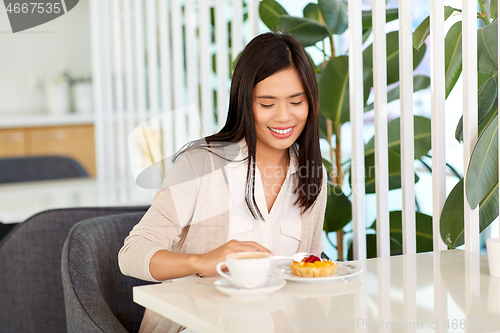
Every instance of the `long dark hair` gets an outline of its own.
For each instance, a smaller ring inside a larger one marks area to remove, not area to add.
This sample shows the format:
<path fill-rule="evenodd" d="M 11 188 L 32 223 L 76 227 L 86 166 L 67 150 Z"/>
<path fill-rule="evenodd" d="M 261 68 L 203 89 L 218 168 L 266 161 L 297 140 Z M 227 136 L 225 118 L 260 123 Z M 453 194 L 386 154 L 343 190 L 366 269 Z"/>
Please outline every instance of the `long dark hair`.
<path fill-rule="evenodd" d="M 205 138 L 206 143 L 228 142 L 235 143 L 244 138 L 248 147 L 248 166 L 245 196 L 246 203 L 254 218 L 264 220 L 256 202 L 254 193 L 255 183 L 256 136 L 253 112 L 253 89 L 256 84 L 279 71 L 294 67 L 297 71 L 301 80 L 308 100 L 309 110 L 306 126 L 294 144 L 295 151 L 298 157 L 298 181 L 294 190 L 297 198 L 294 204 L 300 206 L 302 213 L 312 207 L 320 192 L 323 178 L 322 167 L 322 161 L 319 142 L 319 125 L 318 88 L 314 70 L 307 54 L 304 49 L 295 38 L 287 34 L 270 32 L 258 35 L 247 44 L 240 56 L 233 74 L 230 92 L 230 100 L 227 120 L 220 132 Z"/>

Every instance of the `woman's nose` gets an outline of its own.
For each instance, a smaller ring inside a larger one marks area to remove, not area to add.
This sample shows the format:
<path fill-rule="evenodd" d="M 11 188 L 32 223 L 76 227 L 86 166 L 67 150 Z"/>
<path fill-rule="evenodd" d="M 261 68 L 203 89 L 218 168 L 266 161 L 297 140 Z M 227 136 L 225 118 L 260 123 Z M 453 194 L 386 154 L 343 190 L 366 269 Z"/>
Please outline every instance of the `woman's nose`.
<path fill-rule="evenodd" d="M 278 106 L 275 114 L 274 119 L 277 122 L 285 122 L 289 121 L 292 117 L 290 107 L 287 103 L 278 103 Z"/>

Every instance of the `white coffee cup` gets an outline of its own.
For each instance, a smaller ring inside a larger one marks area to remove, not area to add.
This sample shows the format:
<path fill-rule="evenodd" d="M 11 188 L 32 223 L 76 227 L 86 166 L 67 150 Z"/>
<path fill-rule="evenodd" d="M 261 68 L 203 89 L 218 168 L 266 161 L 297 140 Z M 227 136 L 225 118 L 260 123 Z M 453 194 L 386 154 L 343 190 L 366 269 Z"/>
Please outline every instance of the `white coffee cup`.
<path fill-rule="evenodd" d="M 491 238 L 486 240 L 488 258 L 489 268 L 490 275 L 497 278 L 500 278 L 500 238 Z"/>
<path fill-rule="evenodd" d="M 226 261 L 217 263 L 216 269 L 219 274 L 233 283 L 237 288 L 256 288 L 264 286 L 267 280 L 271 265 L 271 255 L 267 253 L 257 252 L 239 252 L 231 254 L 226 257 Z M 221 271 L 221 266 L 226 265 L 231 274 L 230 276 Z"/>

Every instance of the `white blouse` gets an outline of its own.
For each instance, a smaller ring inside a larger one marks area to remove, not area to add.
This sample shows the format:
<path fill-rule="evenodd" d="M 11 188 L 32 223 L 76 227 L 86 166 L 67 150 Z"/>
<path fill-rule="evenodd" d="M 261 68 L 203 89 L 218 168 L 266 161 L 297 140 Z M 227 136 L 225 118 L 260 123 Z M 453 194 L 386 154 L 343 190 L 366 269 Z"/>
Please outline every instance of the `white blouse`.
<path fill-rule="evenodd" d="M 230 219 L 228 240 L 255 241 L 268 249 L 276 255 L 293 255 L 298 251 L 302 229 L 302 222 L 300 208 L 293 204 L 296 199 L 293 190 L 297 175 L 297 158 L 293 148 L 289 148 L 290 161 L 285 180 L 270 212 L 268 212 L 263 185 L 259 169 L 255 169 L 255 188 L 254 192 L 256 203 L 265 221 L 254 219 L 245 201 L 245 195 L 247 168 L 247 161 L 240 161 L 248 155 L 244 139 L 237 143 L 241 150 L 234 162 L 227 163 L 227 174 L 229 186 L 230 202 Z"/>

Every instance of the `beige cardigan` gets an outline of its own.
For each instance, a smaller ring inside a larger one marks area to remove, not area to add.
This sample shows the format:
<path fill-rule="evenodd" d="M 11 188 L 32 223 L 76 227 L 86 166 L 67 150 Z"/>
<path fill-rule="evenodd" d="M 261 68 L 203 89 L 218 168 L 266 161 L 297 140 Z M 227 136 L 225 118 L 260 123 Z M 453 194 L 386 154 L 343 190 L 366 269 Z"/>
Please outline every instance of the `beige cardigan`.
<path fill-rule="evenodd" d="M 228 161 L 203 149 L 193 149 L 183 154 L 167 173 L 164 184 L 152 201 L 151 207 L 125 240 L 124 245 L 118 255 L 119 265 L 123 274 L 150 281 L 156 281 L 150 274 L 149 263 L 152 256 L 159 250 L 166 249 L 180 253 L 206 253 L 226 243 L 228 239 L 229 213 L 229 195 L 225 170 Z M 322 252 L 321 239 L 327 195 L 326 172 L 323 166 L 323 182 L 321 191 L 313 207 L 302 215 L 302 231 L 299 252 L 310 252 L 318 255 Z M 242 148 L 243 156 L 247 156 L 246 146 L 243 140 L 228 147 L 214 149 L 215 153 L 230 159 L 236 157 Z M 141 331 L 151 331 L 158 323 L 153 325 L 154 313 L 146 311 Z M 180 326 L 161 325 L 165 331 L 177 332 Z M 144 329 L 145 321 L 149 322 L 148 329 Z"/>

